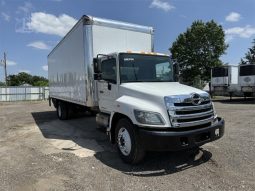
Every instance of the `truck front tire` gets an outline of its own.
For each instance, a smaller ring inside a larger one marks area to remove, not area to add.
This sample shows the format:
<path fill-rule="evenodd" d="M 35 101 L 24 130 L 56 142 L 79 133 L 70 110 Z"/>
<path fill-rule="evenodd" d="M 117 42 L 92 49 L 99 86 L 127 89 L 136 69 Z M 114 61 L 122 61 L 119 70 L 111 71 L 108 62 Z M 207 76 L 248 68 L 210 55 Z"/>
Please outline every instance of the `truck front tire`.
<path fill-rule="evenodd" d="M 145 151 L 143 148 L 141 142 L 140 144 L 140 139 L 138 135 L 136 127 L 127 119 L 123 118 L 118 121 L 115 131 L 115 138 L 117 146 L 118 152 L 123 160 L 125 162 L 131 164 L 136 164 L 142 161 L 145 155 Z"/>
<path fill-rule="evenodd" d="M 57 115 L 60 120 L 67 120 L 68 118 L 68 108 L 67 104 L 61 101 L 59 103 L 58 101 L 57 110 Z"/>

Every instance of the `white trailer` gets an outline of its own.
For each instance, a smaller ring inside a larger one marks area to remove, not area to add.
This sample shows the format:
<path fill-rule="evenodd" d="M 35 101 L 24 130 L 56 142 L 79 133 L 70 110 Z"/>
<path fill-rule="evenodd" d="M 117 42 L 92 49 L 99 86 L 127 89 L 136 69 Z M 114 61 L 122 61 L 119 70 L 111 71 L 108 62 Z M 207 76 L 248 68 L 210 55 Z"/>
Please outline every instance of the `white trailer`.
<path fill-rule="evenodd" d="M 240 95 L 241 91 L 241 88 L 238 82 L 238 66 L 232 65 L 228 65 L 224 66 L 212 68 L 211 73 L 211 84 L 212 90 L 214 94 L 226 95 L 230 95 L 231 98 L 233 94 L 234 95 Z"/>
<path fill-rule="evenodd" d="M 255 64 L 249 64 L 245 65 L 240 65 L 239 68 L 239 83 L 241 87 L 241 91 L 243 92 L 245 97 L 247 96 L 251 96 L 255 94 Z"/>
<path fill-rule="evenodd" d="M 176 68 L 171 61 L 170 56 L 153 52 L 153 28 L 139 25 L 87 16 L 83 16 L 71 30 L 52 51 L 48 56 L 50 95 L 50 100 L 56 108 L 59 119 L 68 119 L 70 110 L 79 108 L 97 111 L 96 121 L 99 126 L 105 128 L 112 143 L 116 143 L 120 156 L 125 162 L 134 163 L 141 161 L 148 150 L 170 150 L 193 149 L 206 143 L 214 141 L 222 137 L 224 133 L 224 120 L 217 116 L 212 102 L 208 93 L 195 88 L 183 85 L 175 81 Z"/>

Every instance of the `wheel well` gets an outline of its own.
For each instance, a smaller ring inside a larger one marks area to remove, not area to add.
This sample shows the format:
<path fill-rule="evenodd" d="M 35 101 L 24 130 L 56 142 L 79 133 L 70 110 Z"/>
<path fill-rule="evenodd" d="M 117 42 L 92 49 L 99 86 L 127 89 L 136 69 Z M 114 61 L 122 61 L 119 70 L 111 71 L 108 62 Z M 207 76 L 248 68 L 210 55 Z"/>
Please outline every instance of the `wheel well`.
<path fill-rule="evenodd" d="M 113 117 L 112 116 L 111 127 L 110 133 L 111 135 L 111 143 L 113 143 L 114 145 L 115 141 L 115 131 L 117 123 L 120 119 L 124 118 L 128 119 L 132 124 L 132 122 L 129 117 L 123 114 L 119 113 L 115 113 Z"/>
<path fill-rule="evenodd" d="M 59 99 L 53 98 L 52 97 L 52 101 L 55 108 L 57 109 L 57 108 L 59 104 L 59 103 L 63 103 L 68 104 L 67 102 Z"/>
<path fill-rule="evenodd" d="M 52 98 L 52 101 L 55 108 L 57 108 L 60 103 L 66 104 L 67 105 L 71 105 L 67 102 L 59 99 Z"/>
<path fill-rule="evenodd" d="M 55 108 L 57 108 L 58 102 L 58 100 L 54 98 L 51 98 L 51 100 Z"/>

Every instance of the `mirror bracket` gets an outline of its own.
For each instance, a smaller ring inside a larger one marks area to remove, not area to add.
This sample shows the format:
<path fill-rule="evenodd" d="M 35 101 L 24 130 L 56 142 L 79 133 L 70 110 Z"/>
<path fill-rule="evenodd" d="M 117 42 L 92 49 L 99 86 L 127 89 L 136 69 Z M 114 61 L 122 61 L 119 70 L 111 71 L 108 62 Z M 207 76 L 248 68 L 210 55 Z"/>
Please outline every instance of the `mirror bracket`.
<path fill-rule="evenodd" d="M 102 78 L 102 77 L 101 73 L 95 73 L 94 76 L 94 80 L 101 80 Z"/>

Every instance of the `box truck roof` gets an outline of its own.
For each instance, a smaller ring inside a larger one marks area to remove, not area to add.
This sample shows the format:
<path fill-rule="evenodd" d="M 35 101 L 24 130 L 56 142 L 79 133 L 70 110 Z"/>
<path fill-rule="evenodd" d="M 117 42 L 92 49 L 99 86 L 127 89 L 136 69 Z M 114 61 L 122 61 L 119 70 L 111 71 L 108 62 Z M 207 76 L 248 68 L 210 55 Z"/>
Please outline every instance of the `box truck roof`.
<path fill-rule="evenodd" d="M 88 15 L 84 15 L 80 20 L 84 20 L 84 24 L 86 24 L 97 25 L 110 27 L 123 29 L 128 30 L 129 30 L 146 33 L 153 34 L 154 30 L 153 31 L 153 27 L 151 27 L 140 25 L 130 23 L 126 22 L 119 21 L 108 19 L 101 18 L 89 16 Z"/>
<path fill-rule="evenodd" d="M 128 30 L 138 32 L 145 33 L 153 35 L 154 34 L 154 30 L 153 27 L 146 26 L 134 24 L 126 22 L 119 21 L 108 19 L 101 18 L 89 16 L 87 15 L 83 15 L 79 20 L 73 27 L 62 39 L 56 46 L 49 54 L 48 56 L 61 44 L 70 33 L 82 23 L 84 24 L 82 25 L 93 25 L 109 27 L 120 29 Z"/>

